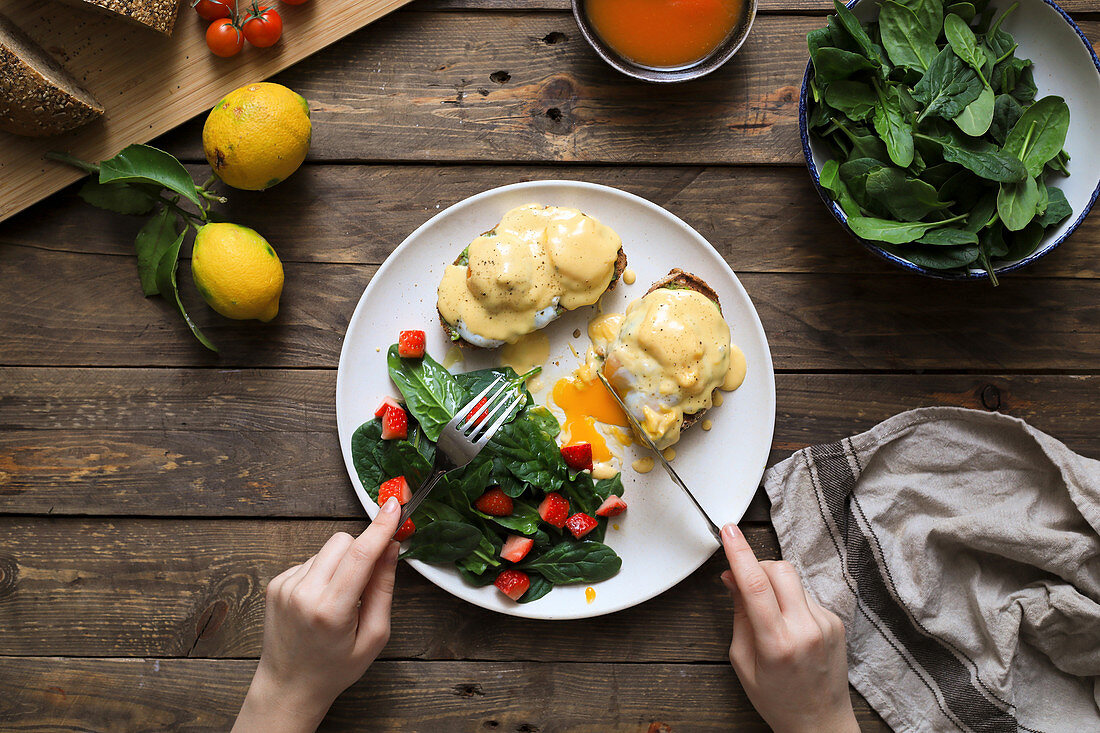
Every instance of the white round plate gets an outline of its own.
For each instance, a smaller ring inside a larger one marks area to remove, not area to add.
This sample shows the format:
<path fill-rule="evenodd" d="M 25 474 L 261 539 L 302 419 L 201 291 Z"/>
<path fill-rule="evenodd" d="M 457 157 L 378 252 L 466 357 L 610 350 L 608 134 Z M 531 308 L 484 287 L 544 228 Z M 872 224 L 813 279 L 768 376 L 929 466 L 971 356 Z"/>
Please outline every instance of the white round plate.
<path fill-rule="evenodd" d="M 511 185 L 483 192 L 446 209 L 417 229 L 398 247 L 369 282 L 350 320 L 340 359 L 336 394 L 339 440 L 352 485 L 370 517 L 378 511 L 354 470 L 350 446 L 353 432 L 370 418 L 384 395 L 397 393 L 386 372 L 386 351 L 403 329 L 424 329 L 428 335 L 428 352 L 441 362 L 450 345 L 438 324 L 436 289 L 445 267 L 479 234 L 495 226 L 507 210 L 531 202 L 579 208 L 618 232 L 637 280 L 631 287 L 622 283 L 600 301 L 603 312 L 621 311 L 674 266 L 698 274 L 717 291 L 734 339 L 746 355 L 748 367 L 744 384 L 708 413 L 714 428 L 707 433 L 697 427 L 685 432 L 676 449 L 675 468 L 718 524 L 740 520 L 759 484 L 771 446 L 775 411 L 775 390 L 770 352 L 758 315 L 732 270 L 703 237 L 674 215 L 641 198 L 609 187 L 587 183 L 547 181 Z M 452 594 L 480 606 L 511 615 L 542 619 L 572 619 L 601 615 L 634 606 L 670 588 L 703 564 L 717 547 L 696 509 L 659 467 L 642 476 L 629 467 L 638 448 L 632 447 L 625 452 L 623 479 L 628 511 L 614 519 L 605 540 L 624 560 L 617 576 L 596 585 L 594 602 L 586 602 L 584 585 L 559 587 L 532 604 L 515 604 L 491 586 L 476 588 L 467 584 L 453 567 L 410 562 L 425 577 Z M 579 361 L 570 350 L 571 343 L 582 355 L 588 344 L 584 327 L 596 310 L 592 306 L 567 314 L 544 329 L 552 347 L 542 381 L 547 385 L 572 371 Z M 499 352 L 467 349 L 464 362 L 451 367 L 454 372 L 497 365 Z M 543 405 L 550 399 L 547 391 L 534 395 Z M 571 335 L 579 327 L 581 339 Z"/>

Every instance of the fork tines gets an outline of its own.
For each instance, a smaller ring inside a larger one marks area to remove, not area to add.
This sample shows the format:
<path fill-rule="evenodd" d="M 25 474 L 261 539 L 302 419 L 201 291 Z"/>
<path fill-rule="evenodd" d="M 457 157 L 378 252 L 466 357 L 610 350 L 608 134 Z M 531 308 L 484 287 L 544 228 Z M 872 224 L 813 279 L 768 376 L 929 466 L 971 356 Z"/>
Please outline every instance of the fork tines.
<path fill-rule="evenodd" d="M 462 408 L 456 416 L 458 422 L 457 429 L 462 435 L 476 444 L 487 442 L 492 436 L 512 415 L 525 398 L 521 391 L 511 399 L 512 393 L 507 382 L 501 384 L 503 377 L 499 376 L 494 381 Z"/>

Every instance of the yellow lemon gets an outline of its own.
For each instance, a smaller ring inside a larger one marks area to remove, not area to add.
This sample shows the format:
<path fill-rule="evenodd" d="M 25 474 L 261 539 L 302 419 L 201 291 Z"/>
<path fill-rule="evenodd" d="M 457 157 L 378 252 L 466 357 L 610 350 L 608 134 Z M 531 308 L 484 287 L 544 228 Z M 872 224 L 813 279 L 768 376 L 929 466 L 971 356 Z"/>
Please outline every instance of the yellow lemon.
<path fill-rule="evenodd" d="M 247 85 L 232 92 L 216 104 L 208 116 L 203 129 L 203 147 L 206 158 L 219 178 L 232 187 L 247 190 L 262 190 L 275 185 L 296 171 L 305 159 L 311 140 L 310 106 L 304 98 L 286 87 L 275 83 L 262 82 Z"/>
<path fill-rule="evenodd" d="M 284 278 L 282 264 L 271 245 L 261 236 L 250 228 L 228 223 L 212 223 L 202 226 L 196 237 L 191 260 L 193 279 L 204 300 L 219 314 L 232 319 L 256 319 L 267 322 L 277 315 Z"/>

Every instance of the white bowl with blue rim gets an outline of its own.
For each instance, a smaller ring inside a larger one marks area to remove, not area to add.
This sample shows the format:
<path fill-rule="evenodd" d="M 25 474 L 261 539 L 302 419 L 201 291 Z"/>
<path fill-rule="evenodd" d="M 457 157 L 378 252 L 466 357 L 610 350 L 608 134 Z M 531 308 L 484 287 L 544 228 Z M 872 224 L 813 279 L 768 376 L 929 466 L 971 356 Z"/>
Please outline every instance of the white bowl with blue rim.
<path fill-rule="evenodd" d="M 1037 99 L 1052 94 L 1064 98 L 1070 110 L 1070 122 L 1065 147 L 1070 156 L 1068 177 L 1056 179 L 1074 213 L 1059 225 L 1049 229 L 1033 252 L 1018 261 L 999 264 L 994 270 L 998 274 L 1019 270 L 1047 255 L 1068 238 L 1087 216 L 1100 191 L 1100 61 L 1087 38 L 1070 16 L 1051 0 L 995 0 L 991 4 L 999 15 L 1016 2 L 1018 6 L 1000 26 L 1013 36 L 1018 45 L 1016 56 L 1032 60 L 1034 80 L 1038 90 Z M 826 146 L 809 135 L 807 123 L 809 84 L 813 68 L 809 61 L 804 75 L 799 104 L 799 122 L 802 148 L 813 182 L 826 206 L 845 229 L 875 255 L 913 272 L 942 279 L 989 279 L 986 270 L 976 267 L 966 270 L 937 270 L 915 264 L 883 249 L 879 243 L 860 238 L 849 228 L 846 214 L 819 183 L 820 165 L 832 157 Z M 854 0 L 847 4 L 857 18 L 864 23 L 877 18 L 879 4 L 874 0 Z"/>

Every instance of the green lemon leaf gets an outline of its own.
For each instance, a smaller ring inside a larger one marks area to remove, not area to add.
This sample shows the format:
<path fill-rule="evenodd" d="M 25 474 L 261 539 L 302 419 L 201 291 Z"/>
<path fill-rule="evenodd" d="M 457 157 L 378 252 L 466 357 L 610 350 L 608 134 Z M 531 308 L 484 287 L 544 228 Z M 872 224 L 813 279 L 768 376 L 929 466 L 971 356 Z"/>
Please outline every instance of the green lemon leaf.
<path fill-rule="evenodd" d="M 178 160 L 167 152 L 145 145 L 130 145 L 112 158 L 100 163 L 99 183 L 106 184 L 114 182 L 150 184 L 167 188 L 179 194 L 193 203 L 199 206 L 200 197 L 192 177 Z"/>
<path fill-rule="evenodd" d="M 78 194 L 84 201 L 94 206 L 121 214 L 132 215 L 138 215 L 147 213 L 153 209 L 157 199 L 157 194 L 130 184 L 115 182 L 104 184 L 95 179 L 89 179 L 83 185 Z"/>
<path fill-rule="evenodd" d="M 206 337 L 192 320 L 181 302 L 178 291 L 176 277 L 179 251 L 186 234 L 185 228 L 162 254 L 157 264 L 155 283 L 159 293 L 175 305 L 178 311 L 197 340 L 210 351 L 218 352 L 217 347 Z"/>

